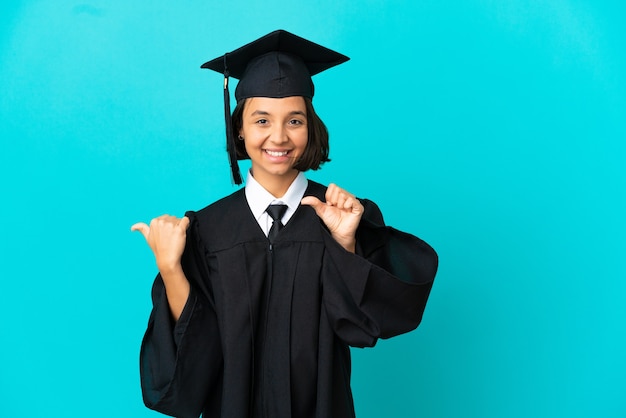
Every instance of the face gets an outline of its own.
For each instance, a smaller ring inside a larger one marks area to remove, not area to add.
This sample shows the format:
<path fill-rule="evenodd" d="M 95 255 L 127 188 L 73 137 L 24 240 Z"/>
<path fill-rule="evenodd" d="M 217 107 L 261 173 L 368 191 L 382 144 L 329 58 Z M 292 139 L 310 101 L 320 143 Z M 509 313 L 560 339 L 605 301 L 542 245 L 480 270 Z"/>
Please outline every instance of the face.
<path fill-rule="evenodd" d="M 308 131 L 305 101 L 301 96 L 283 98 L 266 98 L 258 97 L 247 99 L 243 112 L 243 122 L 239 135 L 244 138 L 246 151 L 252 162 L 252 172 L 255 179 L 261 183 L 287 180 L 290 182 L 299 173 L 293 167 L 305 150 L 308 140 Z"/>

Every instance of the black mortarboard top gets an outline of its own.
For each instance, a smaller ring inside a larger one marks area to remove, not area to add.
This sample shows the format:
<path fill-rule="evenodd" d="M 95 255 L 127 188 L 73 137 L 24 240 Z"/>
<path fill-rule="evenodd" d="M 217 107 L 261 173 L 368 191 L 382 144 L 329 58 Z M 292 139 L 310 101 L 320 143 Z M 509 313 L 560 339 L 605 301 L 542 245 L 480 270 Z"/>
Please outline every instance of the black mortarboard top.
<path fill-rule="evenodd" d="M 235 91 L 235 97 L 237 101 L 253 97 L 264 97 L 279 98 L 295 96 L 313 97 L 314 89 L 311 76 L 349 60 L 346 56 L 283 30 L 277 30 L 222 56 L 207 62 L 201 66 L 224 74 L 224 94 L 227 148 L 234 182 L 240 185 L 242 181 L 238 166 L 231 120 L 228 78 L 232 77 L 240 80 Z"/>

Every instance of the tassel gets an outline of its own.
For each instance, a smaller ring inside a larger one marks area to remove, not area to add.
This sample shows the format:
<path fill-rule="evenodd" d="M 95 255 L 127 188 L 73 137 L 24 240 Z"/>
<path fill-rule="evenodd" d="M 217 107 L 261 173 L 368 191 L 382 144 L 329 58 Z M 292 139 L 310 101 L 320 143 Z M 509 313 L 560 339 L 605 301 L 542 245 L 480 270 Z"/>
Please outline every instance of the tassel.
<path fill-rule="evenodd" d="M 226 62 L 226 53 L 224 56 L 224 107 L 226 131 L 226 142 L 233 182 L 237 185 L 242 184 L 242 179 L 237 159 L 235 144 L 235 139 L 233 135 L 232 128 L 230 101 L 230 95 L 228 87 L 229 73 Z"/>

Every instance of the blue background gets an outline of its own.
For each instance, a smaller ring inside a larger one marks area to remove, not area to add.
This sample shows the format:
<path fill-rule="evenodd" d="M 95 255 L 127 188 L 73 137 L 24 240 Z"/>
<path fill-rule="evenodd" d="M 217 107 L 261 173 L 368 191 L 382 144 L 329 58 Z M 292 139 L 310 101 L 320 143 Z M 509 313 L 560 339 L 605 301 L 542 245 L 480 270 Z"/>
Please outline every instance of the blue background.
<path fill-rule="evenodd" d="M 332 162 L 309 177 L 325 183 L 332 181 L 360 196 L 376 200 L 390 224 L 420 236 L 439 250 L 441 266 L 423 322 L 418 331 L 381 343 L 373 350 L 354 350 L 353 386 L 358 417 L 626 417 L 625 143 L 626 135 L 626 7 L 623 2 L 582 0 L 349 1 L 94 1 L 86 3 L 44 0 L 3 2 L 0 8 L 0 175 L 1 179 L 0 316 L 0 417 L 157 417 L 141 403 L 138 375 L 138 350 L 150 308 L 149 293 L 156 266 L 141 235 L 129 233 L 130 224 L 165 213 L 181 215 L 186 209 L 197 209 L 233 191 L 224 150 L 220 75 L 198 68 L 205 61 L 281 27 L 351 56 L 350 62 L 316 77 L 316 108 L 330 129 Z"/>

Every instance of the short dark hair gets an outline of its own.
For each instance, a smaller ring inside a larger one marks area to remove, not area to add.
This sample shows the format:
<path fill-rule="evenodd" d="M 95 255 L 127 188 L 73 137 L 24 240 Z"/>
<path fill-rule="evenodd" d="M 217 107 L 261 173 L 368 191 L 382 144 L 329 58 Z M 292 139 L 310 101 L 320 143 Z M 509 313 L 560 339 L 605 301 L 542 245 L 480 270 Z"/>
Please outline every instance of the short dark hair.
<path fill-rule="evenodd" d="M 319 169 L 323 163 L 331 161 L 328 157 L 329 153 L 329 134 L 325 125 L 314 110 L 311 99 L 303 96 L 305 103 L 307 118 L 308 138 L 307 145 L 303 154 L 293 167 L 300 171 L 315 170 Z M 243 111 L 247 98 L 238 102 L 232 114 L 232 129 L 233 135 L 237 136 L 242 128 L 243 122 Z M 245 149 L 244 141 L 235 140 L 235 148 L 238 160 L 242 160 L 250 158 Z"/>

